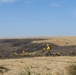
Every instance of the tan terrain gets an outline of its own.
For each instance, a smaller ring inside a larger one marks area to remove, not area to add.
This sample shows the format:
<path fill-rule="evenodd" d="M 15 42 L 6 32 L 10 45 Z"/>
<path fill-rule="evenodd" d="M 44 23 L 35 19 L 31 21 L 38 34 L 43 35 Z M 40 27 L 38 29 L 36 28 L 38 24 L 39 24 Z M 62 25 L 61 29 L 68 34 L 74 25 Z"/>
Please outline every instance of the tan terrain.
<path fill-rule="evenodd" d="M 45 38 L 41 37 L 43 38 L 36 38 L 20 39 L 0 39 L 0 59 L 1 57 L 0 62 L 0 75 L 24 75 L 20 73 L 27 71 L 26 70 L 25 67 L 29 67 L 31 74 L 32 75 L 69 75 L 66 69 L 69 65 L 74 64 L 76 64 L 76 37 L 49 37 Z M 36 57 L 37 56 L 33 57 L 27 57 L 27 59 L 25 55 L 24 58 L 19 58 L 20 56 L 17 58 L 15 56 L 13 60 L 12 57 L 9 56 L 11 56 L 13 52 L 18 52 L 16 53 L 21 54 L 24 49 L 25 52 L 32 53 L 30 52 L 35 52 L 37 51 L 38 53 L 45 47 L 48 42 L 52 47 L 52 48 L 51 52 L 54 53 L 60 53 L 60 56 L 50 56 L 46 57 L 48 56 Z M 11 59 L 6 59 L 9 58 Z"/>
<path fill-rule="evenodd" d="M 16 59 L 12 59 L 0 60 L 0 66 L 3 66 L 7 68 L 9 70 L 5 72 L 4 71 L 3 75 L 20 75 L 20 73 L 24 71 L 24 72 L 27 70 L 24 68 L 28 66 L 30 70 L 31 74 L 32 75 L 68 75 L 67 70 L 66 71 L 67 66 L 72 64 L 76 64 L 76 57 L 72 57 L 66 56 L 68 57 L 63 56 L 65 57 L 61 56 L 59 57 L 38 57 L 28 58 Z"/>
<path fill-rule="evenodd" d="M 59 46 L 67 46 L 76 45 L 76 37 L 68 36 L 64 36 L 66 37 L 48 37 L 46 38 L 48 39 L 44 38 L 46 40 L 41 40 L 39 41 L 40 40 L 34 41 L 32 42 L 35 43 L 52 43 Z"/>

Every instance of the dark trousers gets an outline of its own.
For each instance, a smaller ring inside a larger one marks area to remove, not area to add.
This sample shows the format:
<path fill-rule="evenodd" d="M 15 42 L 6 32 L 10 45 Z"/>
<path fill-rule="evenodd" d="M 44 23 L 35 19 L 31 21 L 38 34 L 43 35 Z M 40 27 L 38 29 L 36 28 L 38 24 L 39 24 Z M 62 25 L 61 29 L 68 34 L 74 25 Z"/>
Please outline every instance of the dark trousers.
<path fill-rule="evenodd" d="M 49 50 L 48 51 L 48 52 L 51 56 L 51 51 Z"/>

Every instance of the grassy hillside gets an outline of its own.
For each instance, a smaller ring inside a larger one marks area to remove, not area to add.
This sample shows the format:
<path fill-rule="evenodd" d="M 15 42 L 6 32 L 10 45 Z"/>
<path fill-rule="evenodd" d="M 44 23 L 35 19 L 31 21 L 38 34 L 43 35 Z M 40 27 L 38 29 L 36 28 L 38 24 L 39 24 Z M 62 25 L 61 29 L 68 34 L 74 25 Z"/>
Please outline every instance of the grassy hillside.
<path fill-rule="evenodd" d="M 69 56 L 65 57 L 66 56 L 62 57 L 63 56 L 59 57 L 38 57 L 28 58 L 16 59 L 12 59 L 0 60 L 0 67 L 4 67 L 2 68 L 0 68 L 1 72 L 2 70 L 3 72 L 4 73 L 0 72 L 0 75 L 21 75 L 19 74 L 24 75 L 29 75 L 27 74 L 20 74 L 26 72 L 26 67 L 29 67 L 31 75 L 76 75 L 76 68 L 73 69 L 71 68 L 75 66 L 70 66 L 70 65 L 76 64 L 76 57 L 67 57 Z M 68 68 L 69 65 L 70 67 L 69 68 L 69 74 L 67 69 Z"/>
<path fill-rule="evenodd" d="M 9 57 L 13 54 L 11 53 L 15 53 L 15 52 L 19 54 L 20 54 L 24 51 L 23 50 L 27 53 L 38 51 L 36 52 L 41 51 L 42 51 L 43 48 L 47 46 L 46 45 L 48 42 L 52 47 L 52 48 L 51 52 L 54 53 L 60 53 L 60 55 L 70 55 L 75 56 L 76 54 L 76 37 L 50 37 L 46 38 L 35 38 L 21 39 L 0 39 L 0 58 Z"/>

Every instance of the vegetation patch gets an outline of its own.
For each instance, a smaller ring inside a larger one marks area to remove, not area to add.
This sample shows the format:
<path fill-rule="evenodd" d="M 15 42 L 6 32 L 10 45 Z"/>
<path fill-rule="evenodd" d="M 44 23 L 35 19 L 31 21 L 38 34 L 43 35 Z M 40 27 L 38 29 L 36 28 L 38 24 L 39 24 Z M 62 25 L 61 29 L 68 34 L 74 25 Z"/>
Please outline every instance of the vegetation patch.
<path fill-rule="evenodd" d="M 1 66 L 0 67 L 0 73 L 2 73 L 2 74 L 8 71 L 10 69 L 5 68 L 7 67 Z"/>
<path fill-rule="evenodd" d="M 69 66 L 68 65 L 67 72 L 68 70 L 68 75 L 76 75 L 76 64 L 74 64 Z"/>
<path fill-rule="evenodd" d="M 20 73 L 20 75 L 31 75 L 31 73 L 29 67 L 24 67 L 24 71 L 23 69 Z"/>

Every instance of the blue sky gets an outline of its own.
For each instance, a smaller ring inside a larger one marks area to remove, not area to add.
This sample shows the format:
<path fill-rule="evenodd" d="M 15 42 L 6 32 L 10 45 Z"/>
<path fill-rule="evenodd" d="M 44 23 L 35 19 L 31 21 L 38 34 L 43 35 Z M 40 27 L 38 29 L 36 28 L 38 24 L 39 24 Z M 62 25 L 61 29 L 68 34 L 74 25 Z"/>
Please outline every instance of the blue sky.
<path fill-rule="evenodd" d="M 76 0 L 0 0 L 0 37 L 19 37 L 36 36 L 75 36 L 76 34 Z"/>

